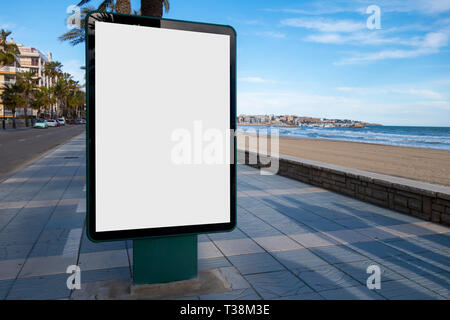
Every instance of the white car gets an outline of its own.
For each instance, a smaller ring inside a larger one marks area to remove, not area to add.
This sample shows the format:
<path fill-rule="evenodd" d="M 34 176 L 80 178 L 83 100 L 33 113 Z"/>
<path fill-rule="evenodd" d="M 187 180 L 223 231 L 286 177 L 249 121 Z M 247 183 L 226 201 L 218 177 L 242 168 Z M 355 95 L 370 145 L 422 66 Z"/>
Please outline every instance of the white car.
<path fill-rule="evenodd" d="M 65 126 L 66 123 L 64 118 L 59 118 L 57 119 L 61 126 Z"/>
<path fill-rule="evenodd" d="M 47 120 L 48 127 L 57 127 L 59 126 L 57 121 L 53 119 L 49 119 L 51 120 Z"/>

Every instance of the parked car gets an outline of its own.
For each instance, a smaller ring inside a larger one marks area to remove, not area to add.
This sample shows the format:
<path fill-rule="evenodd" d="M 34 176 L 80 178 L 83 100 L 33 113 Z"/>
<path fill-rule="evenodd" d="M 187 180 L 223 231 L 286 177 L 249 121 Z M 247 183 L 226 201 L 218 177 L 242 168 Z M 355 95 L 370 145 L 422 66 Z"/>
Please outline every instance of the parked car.
<path fill-rule="evenodd" d="M 60 125 L 57 120 L 51 119 L 46 121 L 48 122 L 47 123 L 49 127 L 59 127 Z"/>
<path fill-rule="evenodd" d="M 68 123 L 70 125 L 77 125 L 78 124 L 77 121 L 72 119 L 73 120 L 69 120 Z"/>
<path fill-rule="evenodd" d="M 80 124 L 86 124 L 86 121 L 82 119 L 78 119 L 76 120 L 77 124 L 78 124 L 82 125 Z"/>
<path fill-rule="evenodd" d="M 37 120 L 34 125 L 33 128 L 37 128 L 46 129 L 48 128 L 48 124 L 46 120 Z"/>
<path fill-rule="evenodd" d="M 65 118 L 58 118 L 57 120 L 60 124 L 61 126 L 65 126 L 66 123 Z"/>

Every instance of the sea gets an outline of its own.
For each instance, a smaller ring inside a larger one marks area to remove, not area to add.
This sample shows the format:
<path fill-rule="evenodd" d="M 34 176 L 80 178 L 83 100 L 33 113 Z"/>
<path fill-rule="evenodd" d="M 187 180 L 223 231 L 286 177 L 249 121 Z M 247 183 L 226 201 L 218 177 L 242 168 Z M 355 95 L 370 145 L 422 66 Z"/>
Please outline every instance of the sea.
<path fill-rule="evenodd" d="M 254 126 L 238 126 L 237 132 L 252 132 L 264 130 L 270 135 L 270 129 L 277 129 L 280 136 L 314 139 L 325 139 L 368 143 L 397 146 L 415 147 L 422 148 L 446 150 L 450 150 L 450 127 L 424 127 L 402 126 L 368 126 L 364 128 L 333 128 L 311 127 L 276 127 Z"/>

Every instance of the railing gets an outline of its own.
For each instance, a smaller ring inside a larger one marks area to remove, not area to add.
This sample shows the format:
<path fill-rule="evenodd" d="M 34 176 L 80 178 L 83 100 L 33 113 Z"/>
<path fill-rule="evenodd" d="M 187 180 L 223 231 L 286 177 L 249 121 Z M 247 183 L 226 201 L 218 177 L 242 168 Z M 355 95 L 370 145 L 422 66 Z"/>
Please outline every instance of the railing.
<path fill-rule="evenodd" d="M 17 68 L 13 66 L 2 66 L 4 67 L 0 67 L 0 71 L 9 72 L 13 73 L 17 72 Z"/>
<path fill-rule="evenodd" d="M 14 80 L 3 80 L 5 81 L 0 81 L 0 86 L 4 86 L 11 85 L 15 84 L 17 82 Z"/>

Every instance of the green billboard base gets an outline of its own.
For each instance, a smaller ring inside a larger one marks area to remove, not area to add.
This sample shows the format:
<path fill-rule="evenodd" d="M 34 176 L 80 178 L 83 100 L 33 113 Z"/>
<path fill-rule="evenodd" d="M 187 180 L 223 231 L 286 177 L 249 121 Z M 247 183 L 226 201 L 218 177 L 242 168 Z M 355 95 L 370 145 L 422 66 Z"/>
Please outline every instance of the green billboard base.
<path fill-rule="evenodd" d="M 192 279 L 197 277 L 197 235 L 179 235 L 181 236 L 160 237 L 156 237 L 152 239 L 133 240 L 133 281 L 135 285 L 140 285 L 162 283 Z"/>

